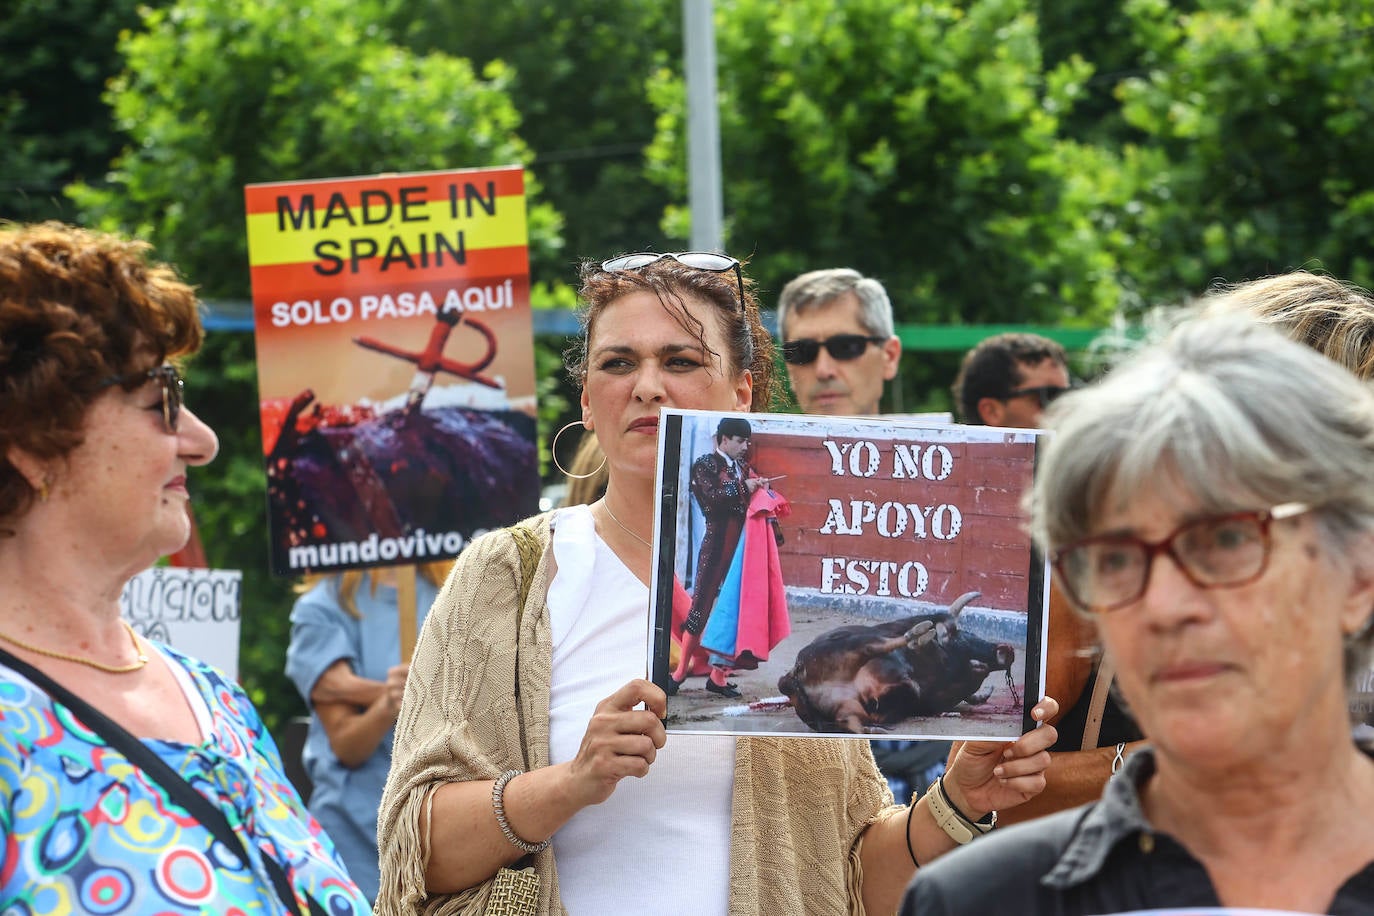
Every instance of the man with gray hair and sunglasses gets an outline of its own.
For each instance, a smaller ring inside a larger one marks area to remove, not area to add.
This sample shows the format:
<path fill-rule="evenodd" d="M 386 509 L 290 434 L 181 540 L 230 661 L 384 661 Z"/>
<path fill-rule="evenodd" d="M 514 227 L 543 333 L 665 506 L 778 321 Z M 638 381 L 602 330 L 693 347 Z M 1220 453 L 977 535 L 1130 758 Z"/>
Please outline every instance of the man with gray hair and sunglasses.
<path fill-rule="evenodd" d="M 847 267 L 810 271 L 791 280 L 782 290 L 777 313 L 782 350 L 793 392 L 804 413 L 843 416 L 877 415 L 885 382 L 896 376 L 902 344 L 895 334 L 892 307 L 886 291 L 879 282 Z"/>
<path fill-rule="evenodd" d="M 843 416 L 878 415 L 885 383 L 896 375 L 901 352 L 889 297 L 880 282 L 848 267 L 809 271 L 793 279 L 783 288 L 778 305 L 778 322 L 784 359 L 793 391 L 804 413 Z M 941 771 L 951 745 L 943 741 L 878 741 L 873 742 L 874 757 L 898 798 L 928 786 Z"/>

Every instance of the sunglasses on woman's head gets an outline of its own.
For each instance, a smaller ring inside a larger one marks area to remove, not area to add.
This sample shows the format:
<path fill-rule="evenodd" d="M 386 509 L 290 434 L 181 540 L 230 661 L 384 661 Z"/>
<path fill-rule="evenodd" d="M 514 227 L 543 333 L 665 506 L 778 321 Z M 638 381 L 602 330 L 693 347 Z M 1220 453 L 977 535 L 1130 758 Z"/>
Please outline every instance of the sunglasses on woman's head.
<path fill-rule="evenodd" d="M 851 361 L 864 353 L 869 344 L 881 344 L 888 338 L 855 334 L 838 334 L 822 340 L 807 338 L 800 338 L 784 342 L 782 346 L 783 359 L 789 364 L 801 366 L 811 364 L 818 358 L 820 350 L 824 348 L 831 358 L 840 361 Z"/>
<path fill-rule="evenodd" d="M 692 268 L 708 272 L 723 273 L 732 270 L 736 273 L 740 310 L 744 311 L 744 294 L 741 268 L 738 259 L 713 252 L 692 252 L 660 253 L 643 252 L 626 254 L 601 262 L 601 269 L 608 272 L 636 271 L 667 258 Z"/>
<path fill-rule="evenodd" d="M 176 366 L 164 364 L 149 369 L 106 378 L 101 383 L 101 388 L 116 385 L 129 385 L 136 382 L 156 381 L 161 389 L 163 419 L 165 428 L 168 433 L 177 433 L 179 417 L 184 398 L 184 382 Z"/>

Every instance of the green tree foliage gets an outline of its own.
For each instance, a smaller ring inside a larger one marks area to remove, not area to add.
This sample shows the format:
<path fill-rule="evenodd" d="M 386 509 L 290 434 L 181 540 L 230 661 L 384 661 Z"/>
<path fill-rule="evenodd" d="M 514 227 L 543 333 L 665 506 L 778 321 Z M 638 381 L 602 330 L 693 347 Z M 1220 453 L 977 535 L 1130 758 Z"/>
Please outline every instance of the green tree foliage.
<path fill-rule="evenodd" d="M 655 113 L 644 87 L 651 74 L 681 56 L 681 4 L 649 0 L 512 0 L 498 4 L 444 0 L 392 0 L 387 21 L 400 42 L 419 53 L 437 51 L 473 61 L 474 67 L 503 66 L 508 94 L 521 115 L 521 135 L 534 153 L 533 167 L 547 198 L 565 218 L 562 249 L 552 258 L 535 253 L 531 264 L 536 305 L 575 306 L 574 285 L 578 262 L 628 250 L 663 250 L 669 240 L 658 226 L 669 193 L 644 172 L 645 151 L 655 134 Z M 545 443 L 562 424 L 577 418 L 575 388 L 561 369 L 563 340 L 536 341 L 540 427 Z M 548 483 L 561 478 L 541 447 L 541 466 Z"/>
<path fill-rule="evenodd" d="M 750 256 L 766 297 L 799 271 L 848 264 L 885 281 L 900 320 L 931 322 L 1055 321 L 1096 323 L 1112 312 L 1122 295 L 1122 278 L 1102 238 L 1104 206 L 1118 192 L 1114 155 L 1064 138 L 1060 122 L 1082 92 L 1092 68 L 1073 55 L 1045 73 L 1033 5 L 1025 0 L 908 3 L 903 0 L 798 0 L 785 4 L 756 0 L 723 0 L 716 5 L 722 147 L 729 248 Z M 684 199 L 684 102 L 680 76 L 665 69 L 651 87 L 661 117 L 650 168 L 677 200 Z M 670 208 L 665 222 L 674 235 L 687 235 L 687 213 Z"/>
<path fill-rule="evenodd" d="M 388 42 L 377 3 L 321 0 L 306 4 L 263 4 L 232 0 L 183 0 L 167 9 L 147 12 L 143 29 L 120 43 L 126 66 L 107 93 L 118 128 L 130 140 L 104 186 L 79 185 L 71 190 L 86 222 L 132 231 L 155 242 L 162 255 L 182 267 L 210 297 L 246 297 L 249 291 L 242 186 L 249 183 L 418 170 L 528 163 L 530 152 L 518 136 L 519 116 L 506 93 L 507 71 L 495 64 L 479 77 L 468 62 L 437 53 L 419 56 Z M 546 256 L 560 246 L 561 217 L 539 198 L 538 184 L 528 182 L 531 245 Z"/>
<path fill-rule="evenodd" d="M 1113 90 L 1121 79 L 1139 72 L 1146 62 L 1145 50 L 1134 31 L 1132 20 L 1124 10 L 1129 0 L 1039 0 L 1037 10 L 1044 67 L 1050 69 L 1077 56 L 1088 62 L 1093 67 L 1093 75 L 1085 81 L 1083 96 L 1062 120 L 1066 134 L 1080 140 L 1092 140 L 1113 146 L 1137 136 L 1124 122 Z M 1171 8 L 1185 13 L 1197 5 L 1193 0 L 1172 0 Z"/>
<path fill-rule="evenodd" d="M 507 0 L 502 3 L 405 0 L 395 3 L 390 21 L 405 44 L 419 51 L 437 50 L 472 60 L 478 68 L 499 60 L 510 66 L 509 94 L 522 116 L 522 136 L 535 152 L 534 168 L 550 200 L 567 219 L 563 260 L 534 263 L 535 276 L 548 282 L 572 282 L 575 262 L 584 258 L 603 258 L 622 250 L 660 249 L 665 239 L 657 224 L 668 199 L 665 191 L 648 179 L 643 170 L 644 151 L 654 135 L 655 115 L 643 88 L 652 71 L 681 56 L 681 3 L 656 0 Z"/>
<path fill-rule="evenodd" d="M 0 6 L 0 218 L 26 222 L 52 218 L 71 219 L 74 211 L 60 190 L 72 180 L 100 178 L 120 145 L 112 129 L 110 112 L 101 99 L 105 80 L 119 69 L 116 42 L 119 31 L 138 24 L 138 0 L 8 0 Z"/>
<path fill-rule="evenodd" d="M 1215 278 L 1242 280 L 1314 264 L 1365 286 L 1374 282 L 1369 242 L 1374 230 L 1374 60 L 1374 8 L 1341 0 L 1209 0 L 1188 14 L 1161 0 L 1133 0 L 1125 5 L 1149 69 L 1121 81 L 1116 90 L 1126 122 L 1143 137 L 1125 151 L 1136 181 L 1145 191 L 1132 235 L 1149 240 L 1153 257 L 1135 260 L 1134 268 L 1143 286 L 1161 300 L 1198 292 Z"/>
<path fill-rule="evenodd" d="M 85 223 L 136 234 L 155 243 L 158 256 L 176 264 L 207 298 L 247 298 L 249 291 L 243 187 L 246 183 L 529 162 L 530 152 L 518 136 L 519 118 L 506 93 L 508 71 L 494 63 L 479 77 L 468 62 L 438 53 L 418 55 L 388 42 L 377 3 L 319 0 L 306 4 L 264 4 L 231 0 L 182 0 L 163 10 L 145 11 L 142 28 L 120 42 L 125 70 L 112 81 L 107 97 L 128 145 L 114 163 L 107 184 L 81 184 L 70 190 Z M 215 466 L 194 475 L 201 534 L 212 566 L 244 570 L 241 678 L 273 728 L 303 706 L 281 673 L 288 630 L 289 583 L 271 578 L 267 571 L 266 501 L 252 344 L 249 335 L 214 334 L 190 369 L 190 402 L 219 431 L 223 448 Z M 538 183 L 527 181 L 531 243 L 546 258 L 559 249 L 561 217 L 539 198 Z"/>

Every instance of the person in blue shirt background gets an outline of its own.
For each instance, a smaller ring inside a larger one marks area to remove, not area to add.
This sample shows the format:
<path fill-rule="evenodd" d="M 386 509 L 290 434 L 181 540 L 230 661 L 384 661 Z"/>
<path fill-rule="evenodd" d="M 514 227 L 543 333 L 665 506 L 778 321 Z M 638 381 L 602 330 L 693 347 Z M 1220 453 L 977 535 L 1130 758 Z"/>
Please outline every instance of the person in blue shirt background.
<path fill-rule="evenodd" d="M 354 880 L 369 899 L 375 899 L 379 882 L 376 816 L 390 764 L 393 731 L 409 666 L 401 659 L 396 567 L 380 567 L 309 578 L 291 613 L 291 638 L 287 653 L 286 670 L 312 713 L 301 762 L 314 786 L 307 806 L 330 836 Z M 442 561 L 416 567 L 416 628 L 420 627 L 452 562 Z"/>

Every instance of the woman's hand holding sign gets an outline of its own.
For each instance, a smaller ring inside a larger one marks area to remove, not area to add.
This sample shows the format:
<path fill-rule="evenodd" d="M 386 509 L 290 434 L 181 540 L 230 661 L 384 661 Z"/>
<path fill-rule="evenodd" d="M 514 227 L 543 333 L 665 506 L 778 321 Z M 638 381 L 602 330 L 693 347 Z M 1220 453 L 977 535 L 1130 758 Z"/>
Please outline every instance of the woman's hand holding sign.
<path fill-rule="evenodd" d="M 1058 739 L 1054 726 L 1042 724 L 1012 742 L 974 741 L 957 746 L 944 779 L 944 788 L 952 803 L 963 812 L 975 819 L 981 818 L 988 812 L 1017 805 L 1037 795 L 1045 786 L 1045 771 L 1050 763 L 1049 747 Z M 1037 723 L 1046 723 L 1059 712 L 1059 704 L 1053 698 L 1045 697 L 1031 709 L 1031 714 Z"/>
<path fill-rule="evenodd" d="M 667 740 L 662 718 L 666 713 L 666 697 L 661 689 L 647 680 L 637 679 L 628 683 L 597 705 L 585 731 L 577 756 L 567 764 L 567 796 L 577 808 L 600 804 L 610 796 L 621 779 L 630 776 L 643 778 Z"/>

